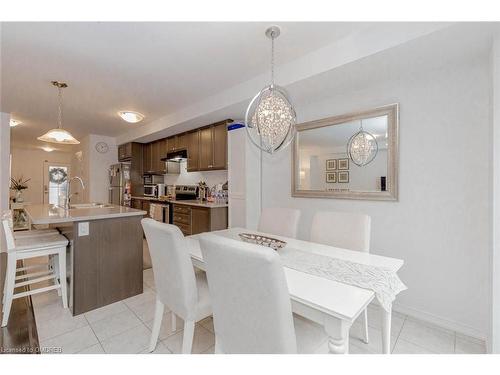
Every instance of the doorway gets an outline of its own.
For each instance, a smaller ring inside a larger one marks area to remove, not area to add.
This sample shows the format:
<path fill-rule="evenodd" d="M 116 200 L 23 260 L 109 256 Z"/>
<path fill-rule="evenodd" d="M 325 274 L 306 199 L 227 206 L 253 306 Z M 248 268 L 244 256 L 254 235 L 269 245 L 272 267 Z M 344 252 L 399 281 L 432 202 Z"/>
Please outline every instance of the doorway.
<path fill-rule="evenodd" d="M 70 165 L 62 163 L 54 163 L 45 161 L 44 164 L 43 187 L 43 203 L 46 204 L 62 205 L 67 197 L 68 182 L 70 177 Z"/>

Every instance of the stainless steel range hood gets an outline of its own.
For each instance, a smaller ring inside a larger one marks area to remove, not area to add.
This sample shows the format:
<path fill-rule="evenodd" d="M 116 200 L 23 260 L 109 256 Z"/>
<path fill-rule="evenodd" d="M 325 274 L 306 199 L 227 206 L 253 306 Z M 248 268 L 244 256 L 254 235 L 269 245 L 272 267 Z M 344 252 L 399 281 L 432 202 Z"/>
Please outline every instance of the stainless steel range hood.
<path fill-rule="evenodd" d="M 173 151 L 167 153 L 166 157 L 161 158 L 162 161 L 175 162 L 180 162 L 184 160 L 187 160 L 188 155 L 187 154 L 187 150 L 185 149 L 181 149 Z"/>

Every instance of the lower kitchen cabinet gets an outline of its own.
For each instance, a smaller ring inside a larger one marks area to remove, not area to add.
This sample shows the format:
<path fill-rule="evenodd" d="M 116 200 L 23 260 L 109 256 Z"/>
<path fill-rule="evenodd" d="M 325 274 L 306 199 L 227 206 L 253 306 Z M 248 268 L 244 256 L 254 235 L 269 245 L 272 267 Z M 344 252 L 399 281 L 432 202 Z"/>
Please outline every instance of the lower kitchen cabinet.
<path fill-rule="evenodd" d="M 174 203 L 173 206 L 173 224 L 180 228 L 184 235 L 192 235 L 204 232 L 208 232 L 218 230 L 227 229 L 228 225 L 227 207 L 203 207 L 186 205 Z"/>

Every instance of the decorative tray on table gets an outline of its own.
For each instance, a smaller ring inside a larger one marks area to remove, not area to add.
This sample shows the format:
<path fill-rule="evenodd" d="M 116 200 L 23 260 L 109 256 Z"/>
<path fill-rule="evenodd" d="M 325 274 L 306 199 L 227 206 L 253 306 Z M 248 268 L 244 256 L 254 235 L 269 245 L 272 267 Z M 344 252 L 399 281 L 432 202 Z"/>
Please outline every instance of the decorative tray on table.
<path fill-rule="evenodd" d="M 255 234 L 247 233 L 240 233 L 239 235 L 242 240 L 249 243 L 256 244 L 264 246 L 269 247 L 277 251 L 285 246 L 286 242 L 270 237 Z"/>

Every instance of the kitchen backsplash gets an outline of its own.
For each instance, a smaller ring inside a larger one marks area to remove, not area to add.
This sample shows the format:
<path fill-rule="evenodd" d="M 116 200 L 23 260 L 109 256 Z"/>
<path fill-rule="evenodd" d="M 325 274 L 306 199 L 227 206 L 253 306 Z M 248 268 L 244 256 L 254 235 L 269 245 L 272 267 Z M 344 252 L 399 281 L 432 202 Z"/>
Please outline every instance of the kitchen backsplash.
<path fill-rule="evenodd" d="M 183 161 L 180 166 L 180 174 L 176 175 L 165 175 L 164 180 L 166 185 L 192 185 L 196 184 L 201 181 L 205 181 L 209 187 L 211 187 L 219 183 L 224 184 L 228 179 L 228 175 L 227 170 L 206 171 L 198 172 L 187 172 L 187 162 Z"/>

